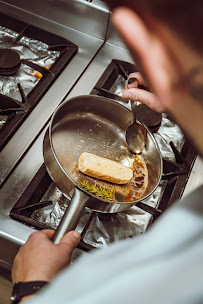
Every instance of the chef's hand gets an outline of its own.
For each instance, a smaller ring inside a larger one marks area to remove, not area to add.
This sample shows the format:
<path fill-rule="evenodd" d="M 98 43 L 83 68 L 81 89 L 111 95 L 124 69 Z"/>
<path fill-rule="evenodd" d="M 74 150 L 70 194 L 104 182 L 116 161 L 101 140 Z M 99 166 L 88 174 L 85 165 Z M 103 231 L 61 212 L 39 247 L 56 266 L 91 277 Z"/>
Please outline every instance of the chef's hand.
<path fill-rule="evenodd" d="M 20 249 L 14 261 L 12 272 L 12 279 L 13 283 L 21 281 L 25 282 L 28 281 L 51 281 L 55 276 L 59 272 L 70 263 L 72 251 L 76 248 L 79 242 L 80 238 L 80 234 L 76 231 L 72 231 L 67 233 L 62 239 L 58 245 L 54 244 L 51 240 L 52 235 L 53 237 L 54 231 L 52 230 L 44 230 L 32 233 L 27 241 Z"/>
<path fill-rule="evenodd" d="M 129 100 L 138 101 L 145 104 L 153 110 L 162 113 L 164 110 L 155 94 L 150 92 L 143 88 L 147 87 L 147 86 L 142 76 L 139 72 L 135 72 L 130 74 L 126 83 L 124 91 L 122 95 L 123 98 Z M 137 87 L 142 85 L 143 89 Z"/>

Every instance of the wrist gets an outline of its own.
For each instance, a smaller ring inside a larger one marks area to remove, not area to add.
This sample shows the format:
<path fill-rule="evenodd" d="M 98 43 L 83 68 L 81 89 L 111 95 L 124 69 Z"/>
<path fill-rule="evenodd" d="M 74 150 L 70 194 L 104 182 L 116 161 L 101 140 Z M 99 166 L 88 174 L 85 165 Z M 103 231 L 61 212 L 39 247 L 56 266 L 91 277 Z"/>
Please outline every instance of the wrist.
<path fill-rule="evenodd" d="M 30 299 L 34 297 L 34 295 L 29 295 L 31 296 L 27 296 L 23 297 L 20 301 L 19 304 L 22 303 L 23 303 Z"/>
<path fill-rule="evenodd" d="M 40 281 L 44 281 L 49 283 L 51 281 L 51 277 L 50 279 L 49 277 L 44 275 L 39 275 L 39 274 L 37 275 L 26 275 L 28 276 L 21 278 L 23 279 L 17 280 L 20 282 L 29 282 Z M 14 283 L 16 283 L 15 281 Z"/>
<path fill-rule="evenodd" d="M 31 281 L 27 282 L 21 282 L 15 283 L 13 287 L 13 291 L 11 297 L 11 303 L 16 304 L 25 301 L 34 294 L 38 291 L 44 288 L 49 282 L 45 281 Z"/>

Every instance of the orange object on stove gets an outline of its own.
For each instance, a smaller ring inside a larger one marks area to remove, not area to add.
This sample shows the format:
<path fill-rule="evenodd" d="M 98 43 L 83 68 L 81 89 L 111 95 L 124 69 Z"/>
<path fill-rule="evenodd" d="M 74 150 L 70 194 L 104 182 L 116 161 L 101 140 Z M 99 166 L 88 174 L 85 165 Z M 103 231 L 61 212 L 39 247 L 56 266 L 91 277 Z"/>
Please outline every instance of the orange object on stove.
<path fill-rule="evenodd" d="M 41 79 L 43 77 L 42 73 L 38 72 L 36 72 L 35 75 L 36 78 Z M 51 67 L 49 66 L 43 66 L 48 69 Z"/>

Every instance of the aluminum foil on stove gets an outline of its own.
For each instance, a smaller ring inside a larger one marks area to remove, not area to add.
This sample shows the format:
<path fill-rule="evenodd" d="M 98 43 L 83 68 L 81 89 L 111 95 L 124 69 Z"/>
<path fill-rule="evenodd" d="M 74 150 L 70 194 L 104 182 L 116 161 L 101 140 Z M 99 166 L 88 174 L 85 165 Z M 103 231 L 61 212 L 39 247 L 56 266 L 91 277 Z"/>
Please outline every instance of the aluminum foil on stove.
<path fill-rule="evenodd" d="M 52 51 L 48 50 L 48 45 L 40 41 L 29 38 L 24 36 L 13 46 L 13 42 L 18 35 L 18 33 L 4 27 L 0 27 L 0 48 L 7 48 L 12 49 L 18 52 L 20 56 L 20 59 L 26 59 L 41 66 L 46 66 L 50 67 L 56 60 L 61 53 L 57 51 Z M 0 93 L 7 96 L 19 101 L 22 100 L 16 83 L 20 83 L 26 97 L 30 92 L 37 84 L 40 80 L 34 75 L 38 72 L 33 70 L 25 64 L 21 64 L 20 68 L 16 74 L 12 76 L 0 76 Z M 3 115 L 0 115 L 0 128 L 7 121 L 7 116 Z"/>

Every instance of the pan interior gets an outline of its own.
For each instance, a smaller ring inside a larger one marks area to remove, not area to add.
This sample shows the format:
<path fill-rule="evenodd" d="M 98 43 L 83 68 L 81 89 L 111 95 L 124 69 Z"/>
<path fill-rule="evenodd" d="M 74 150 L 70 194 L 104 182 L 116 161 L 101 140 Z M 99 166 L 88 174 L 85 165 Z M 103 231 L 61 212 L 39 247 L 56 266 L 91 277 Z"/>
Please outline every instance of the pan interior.
<path fill-rule="evenodd" d="M 78 165 L 78 159 L 83 152 L 87 152 L 116 161 L 128 166 L 132 166 L 134 159 L 134 155 L 129 152 L 126 145 L 125 136 L 125 132 L 116 125 L 109 121 L 94 114 L 81 112 L 81 114 L 71 114 L 66 116 L 66 119 L 55 125 L 52 131 L 52 142 L 55 154 L 60 164 L 68 176 L 75 183 L 86 181 L 92 185 L 96 183 L 100 186 L 105 188 L 110 191 L 115 191 L 116 195 L 116 201 L 122 202 L 126 201 L 125 198 L 126 194 L 129 193 L 129 185 L 118 185 L 103 181 L 84 175 L 77 169 Z"/>

